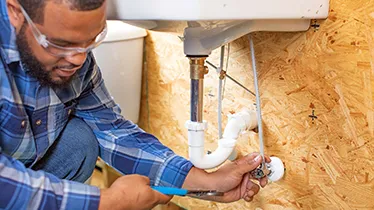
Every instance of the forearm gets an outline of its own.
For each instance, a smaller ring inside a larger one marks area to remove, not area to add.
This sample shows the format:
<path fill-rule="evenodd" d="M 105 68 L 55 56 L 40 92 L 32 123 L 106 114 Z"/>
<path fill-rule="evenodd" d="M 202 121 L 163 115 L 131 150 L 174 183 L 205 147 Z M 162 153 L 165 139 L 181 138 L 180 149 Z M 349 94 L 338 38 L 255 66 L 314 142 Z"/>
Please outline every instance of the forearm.
<path fill-rule="evenodd" d="M 92 127 L 100 145 L 100 157 L 107 163 L 125 175 L 132 174 L 137 174 L 149 177 L 151 181 L 151 185 L 174 187 L 181 187 L 192 166 L 191 162 L 177 155 L 171 150 L 158 141 L 156 137 L 141 130 L 135 125 L 129 121 L 123 119 L 113 120 L 117 124 L 111 128 L 112 123 L 101 127 L 109 128 L 110 129 L 102 130 L 95 129 L 96 125 L 91 116 L 98 116 L 100 113 L 92 114 L 87 114 L 83 112 L 78 112 L 77 115 L 85 120 Z M 107 109 L 101 111 L 101 115 L 111 111 Z"/>
<path fill-rule="evenodd" d="M 191 190 L 195 189 L 202 190 L 210 190 L 214 189 L 215 181 L 211 174 L 202 169 L 196 168 L 197 167 L 192 167 L 185 180 L 183 184 L 182 188 Z"/>

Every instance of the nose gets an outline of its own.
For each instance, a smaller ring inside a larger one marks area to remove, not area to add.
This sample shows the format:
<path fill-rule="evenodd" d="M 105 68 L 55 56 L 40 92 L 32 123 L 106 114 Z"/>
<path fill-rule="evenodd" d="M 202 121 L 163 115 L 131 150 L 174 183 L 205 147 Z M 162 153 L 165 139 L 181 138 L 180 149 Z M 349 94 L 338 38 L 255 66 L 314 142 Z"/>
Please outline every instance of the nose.
<path fill-rule="evenodd" d="M 79 53 L 72 55 L 68 56 L 67 55 L 64 59 L 68 62 L 76 66 L 81 66 L 85 61 L 87 57 L 87 53 Z"/>

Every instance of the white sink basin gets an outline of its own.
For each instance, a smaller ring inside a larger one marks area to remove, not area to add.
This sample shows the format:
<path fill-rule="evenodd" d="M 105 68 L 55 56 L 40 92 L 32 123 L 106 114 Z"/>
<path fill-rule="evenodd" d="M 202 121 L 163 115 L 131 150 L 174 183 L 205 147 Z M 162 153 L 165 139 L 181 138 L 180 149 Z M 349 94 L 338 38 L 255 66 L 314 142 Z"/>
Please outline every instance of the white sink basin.
<path fill-rule="evenodd" d="M 109 10 L 109 18 L 128 20 L 184 20 L 188 21 L 207 20 L 238 20 L 261 19 L 313 19 L 326 18 L 328 14 L 329 4 L 329 0 L 108 0 Z"/>
<path fill-rule="evenodd" d="M 310 19 L 322 19 L 328 17 L 329 5 L 329 0 L 108 0 L 108 19 L 124 20 L 126 22 L 147 29 L 162 31 L 176 32 L 180 33 L 184 32 L 185 42 L 185 53 L 188 55 L 209 55 L 212 50 L 237 38 L 254 31 L 299 31 L 308 30 L 310 23 Z"/>

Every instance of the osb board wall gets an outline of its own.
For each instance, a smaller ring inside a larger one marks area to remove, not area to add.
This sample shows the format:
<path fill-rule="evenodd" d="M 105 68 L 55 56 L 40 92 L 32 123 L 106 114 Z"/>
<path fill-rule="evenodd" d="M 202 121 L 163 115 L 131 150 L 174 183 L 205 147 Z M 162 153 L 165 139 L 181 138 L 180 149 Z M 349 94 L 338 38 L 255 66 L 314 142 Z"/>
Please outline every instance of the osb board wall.
<path fill-rule="evenodd" d="M 267 185 L 251 203 L 239 202 L 228 204 L 222 204 L 185 198 L 174 198 L 174 201 L 189 209 L 374 209 L 374 70 L 374 0 L 331 0 L 330 14 L 327 20 L 318 22 L 321 24 L 320 30 L 296 33 L 253 33 L 259 75 L 265 137 L 265 150 L 267 154 L 280 157 L 285 163 L 287 170 L 284 180 Z M 147 60 L 143 89 L 140 126 L 154 134 L 165 144 L 181 155 L 187 157 L 187 132 L 184 126 L 185 121 L 189 119 L 189 79 L 188 62 L 183 53 L 182 41 L 174 34 L 151 32 L 146 40 Z M 243 37 L 231 44 L 231 50 L 228 73 L 253 91 L 253 76 L 251 67 L 248 37 Z M 209 123 L 209 128 L 206 134 L 207 149 L 214 150 L 218 133 L 217 128 L 217 74 L 211 69 L 205 80 L 204 117 Z M 223 103 L 223 115 L 238 111 L 243 107 L 250 107 L 256 99 L 227 79 Z M 259 150 L 257 133 L 247 132 L 238 139 L 238 149 L 241 155 Z M 210 57 L 210 61 L 218 65 L 219 52 L 215 51 Z M 312 111 L 318 119 L 311 119 Z"/>

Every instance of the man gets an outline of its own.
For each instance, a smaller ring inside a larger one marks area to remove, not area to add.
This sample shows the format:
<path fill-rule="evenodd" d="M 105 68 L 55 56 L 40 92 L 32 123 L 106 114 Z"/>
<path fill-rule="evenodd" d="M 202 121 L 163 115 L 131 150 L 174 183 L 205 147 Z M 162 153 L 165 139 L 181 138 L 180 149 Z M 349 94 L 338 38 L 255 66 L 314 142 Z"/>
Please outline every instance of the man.
<path fill-rule="evenodd" d="M 164 146 L 153 136 L 143 131 L 134 124 L 121 116 L 119 107 L 113 101 L 104 85 L 101 74 L 90 51 L 102 42 L 106 32 L 106 0 L 2 0 L 0 4 L 0 45 L 0 209 L 146 209 L 168 202 L 172 198 L 152 190 L 150 186 L 158 186 L 181 187 L 191 189 L 219 190 L 225 192 L 224 196 L 212 198 L 219 202 L 231 202 L 243 199 L 250 202 L 260 187 L 250 180 L 248 172 L 258 167 L 262 160 L 261 156 L 255 153 L 223 166 L 215 172 L 209 173 L 193 167 L 191 163 Z M 109 164 L 126 175 L 117 180 L 109 189 L 102 190 L 82 183 L 90 177 L 98 155 Z M 259 180 L 262 187 L 266 185 L 267 179 Z"/>

